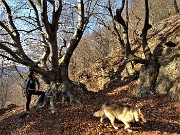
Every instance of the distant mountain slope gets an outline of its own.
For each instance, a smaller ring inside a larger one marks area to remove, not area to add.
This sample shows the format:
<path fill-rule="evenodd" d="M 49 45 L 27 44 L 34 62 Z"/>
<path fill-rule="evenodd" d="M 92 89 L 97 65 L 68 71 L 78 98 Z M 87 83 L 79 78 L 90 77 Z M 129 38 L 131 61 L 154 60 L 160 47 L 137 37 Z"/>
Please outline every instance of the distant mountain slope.
<path fill-rule="evenodd" d="M 12 75 L 17 75 L 17 72 L 14 66 L 4 66 L 6 67 L 2 67 L 0 68 L 0 72 L 1 72 Z M 18 65 L 16 66 L 18 71 L 21 73 L 28 72 L 29 71 L 28 67 L 20 65 Z"/>

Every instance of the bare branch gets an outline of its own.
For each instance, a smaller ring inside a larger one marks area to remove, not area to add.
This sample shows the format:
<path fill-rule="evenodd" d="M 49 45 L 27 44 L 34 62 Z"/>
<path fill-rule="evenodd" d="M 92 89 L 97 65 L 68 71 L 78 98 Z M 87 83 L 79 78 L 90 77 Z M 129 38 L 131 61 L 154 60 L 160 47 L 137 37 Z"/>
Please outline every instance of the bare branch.
<path fill-rule="evenodd" d="M 65 46 L 66 47 L 67 42 L 66 41 L 64 38 L 60 37 L 62 41 L 63 44 L 59 50 L 59 58 L 60 60 L 63 56 L 62 54 L 62 50 Z"/>
<path fill-rule="evenodd" d="M 9 32 L 9 36 L 10 35 L 12 39 L 15 39 L 15 37 L 12 33 L 7 26 L 5 26 L 3 22 L 0 21 L 0 25 L 8 34 Z"/>
<path fill-rule="evenodd" d="M 122 3 L 119 9 L 120 14 L 121 14 L 124 8 L 125 2 L 125 0 L 122 0 Z"/>
<path fill-rule="evenodd" d="M 178 13 L 180 12 L 178 6 L 177 1 L 176 0 L 172 0 L 174 1 L 174 6 L 177 14 Z"/>
<path fill-rule="evenodd" d="M 148 8 L 149 4 L 148 6 L 148 0 L 145 0 L 145 11 L 146 9 L 145 13 L 146 12 L 145 16 L 144 27 L 143 27 L 141 36 L 142 38 L 142 45 L 145 55 L 146 59 L 149 60 L 150 60 L 152 55 L 149 46 L 148 48 L 147 38 L 147 34 L 148 30 L 153 26 L 149 24 L 149 6 Z"/>
<path fill-rule="evenodd" d="M 90 2 L 88 1 L 88 6 L 87 5 L 86 12 L 87 12 L 87 16 L 86 17 L 84 17 L 84 28 L 83 28 L 83 31 L 84 31 L 84 29 L 87 27 L 87 24 L 89 23 L 89 20 L 91 16 L 92 16 L 95 9 L 95 6 L 98 4 L 98 0 L 94 1 L 94 6 L 92 5 L 93 1 L 91 1 Z M 90 7 L 94 7 L 92 9 Z M 89 8 L 88 8 L 89 7 Z"/>
<path fill-rule="evenodd" d="M 54 9 L 53 12 L 53 16 L 52 21 L 53 19 L 52 23 L 52 26 L 55 31 L 57 31 L 58 27 L 58 23 L 62 10 L 62 1 L 60 0 L 58 0 L 58 8 L 56 12 L 55 9 L 55 5 L 53 5 Z"/>
<path fill-rule="evenodd" d="M 40 21 L 37 8 L 36 7 L 32 1 L 30 0 L 28 0 L 35 13 L 35 17 L 37 24 L 39 32 L 40 30 L 41 37 L 45 45 L 46 43 L 47 45 L 45 35 L 43 32 Z"/>
<path fill-rule="evenodd" d="M 9 48 L 5 45 L 0 42 L 0 49 L 4 50 L 10 54 L 16 61 L 19 59 L 18 55 L 15 53 Z"/>
<path fill-rule="evenodd" d="M 112 22 L 113 27 L 116 34 L 117 38 L 120 42 L 122 47 L 124 48 L 125 47 L 124 44 L 123 40 L 122 40 L 119 32 L 116 26 L 114 19 L 111 5 L 110 0 L 108 0 L 108 11 L 109 11 Z M 116 15 L 117 17 L 117 14 Z"/>
<path fill-rule="evenodd" d="M 50 24 L 48 20 L 47 9 L 47 1 L 45 0 L 40 1 L 42 2 L 41 5 L 41 14 L 42 16 L 41 17 L 46 29 L 46 30 L 48 34 L 48 35 L 52 35 L 51 25 Z"/>
<path fill-rule="evenodd" d="M 122 16 L 122 12 L 125 4 L 125 0 L 122 0 L 122 4 L 119 10 L 118 8 L 116 11 L 116 14 L 114 18 L 118 23 L 122 25 L 124 30 L 127 30 L 127 27 L 125 22 Z"/>
<path fill-rule="evenodd" d="M 23 16 L 14 18 L 15 19 L 19 19 L 24 21 L 27 22 L 27 23 L 32 25 L 33 26 L 37 27 L 38 26 L 33 23 L 36 22 L 35 20 L 29 17 Z M 31 22 L 29 21 L 30 19 L 34 21 L 35 22 Z"/>
<path fill-rule="evenodd" d="M 64 4 L 70 5 L 70 7 L 78 9 L 78 7 L 76 5 L 69 2 L 64 1 Z"/>
<path fill-rule="evenodd" d="M 84 20 L 84 7 L 83 0 L 77 0 L 78 2 L 78 28 L 82 30 L 83 30 Z"/>
<path fill-rule="evenodd" d="M 15 69 L 20 76 L 21 78 L 25 80 L 25 79 L 22 75 L 18 69 L 16 65 L 14 65 Z"/>
<path fill-rule="evenodd" d="M 4 55 L 0 53 L 0 56 L 8 60 L 15 62 L 17 62 L 15 59 L 11 58 L 6 55 Z"/>
<path fill-rule="evenodd" d="M 10 7 L 8 5 L 5 0 L 2 0 L 2 3 L 4 7 L 5 7 L 8 14 L 7 13 L 8 17 L 8 22 L 11 28 L 11 31 L 12 29 L 15 33 L 15 37 L 16 36 L 18 40 L 19 38 L 19 34 L 16 30 L 16 26 L 14 24 L 12 16 Z"/>
<path fill-rule="evenodd" d="M 16 44 L 8 42 L 3 42 L 5 41 L 2 42 L 0 41 L 1 44 L 8 44 L 14 47 L 16 47 Z"/>
<path fill-rule="evenodd" d="M 42 56 L 41 63 L 42 65 L 41 66 L 46 68 L 47 71 L 48 69 L 47 63 L 50 53 L 50 48 L 47 46 L 44 47 L 44 52 Z"/>
<path fill-rule="evenodd" d="M 40 28 L 38 27 L 36 28 L 28 31 L 26 30 L 15 30 L 8 33 L 0 34 L 1 35 L 9 35 L 16 31 L 20 31 L 28 33 L 30 33 L 37 30 L 38 29 Z M 42 27 L 44 26 L 39 26 Z"/>

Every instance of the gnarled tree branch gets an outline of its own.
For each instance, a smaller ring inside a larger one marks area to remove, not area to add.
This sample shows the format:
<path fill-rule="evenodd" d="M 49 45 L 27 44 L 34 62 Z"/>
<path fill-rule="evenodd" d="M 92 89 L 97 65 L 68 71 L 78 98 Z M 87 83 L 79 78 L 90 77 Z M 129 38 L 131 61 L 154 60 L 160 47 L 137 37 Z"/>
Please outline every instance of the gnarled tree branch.
<path fill-rule="evenodd" d="M 153 57 L 152 56 L 149 46 L 148 48 L 147 38 L 147 34 L 148 30 L 153 26 L 149 24 L 149 13 L 148 0 L 145 0 L 145 16 L 144 27 L 143 27 L 141 36 L 142 38 L 142 45 L 145 56 L 146 59 L 149 60 Z"/>

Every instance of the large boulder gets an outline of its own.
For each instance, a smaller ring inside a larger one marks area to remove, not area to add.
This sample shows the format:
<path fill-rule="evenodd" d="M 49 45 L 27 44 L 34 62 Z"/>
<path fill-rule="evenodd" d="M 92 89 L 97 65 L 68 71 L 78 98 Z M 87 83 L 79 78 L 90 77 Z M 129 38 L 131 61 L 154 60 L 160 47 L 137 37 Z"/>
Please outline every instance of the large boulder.
<path fill-rule="evenodd" d="M 159 59 L 160 69 L 159 67 L 159 72 L 156 83 L 156 87 L 155 88 L 157 93 L 163 95 L 169 95 L 172 99 L 180 101 L 180 47 L 178 46 L 174 47 L 163 47 L 162 57 Z"/>

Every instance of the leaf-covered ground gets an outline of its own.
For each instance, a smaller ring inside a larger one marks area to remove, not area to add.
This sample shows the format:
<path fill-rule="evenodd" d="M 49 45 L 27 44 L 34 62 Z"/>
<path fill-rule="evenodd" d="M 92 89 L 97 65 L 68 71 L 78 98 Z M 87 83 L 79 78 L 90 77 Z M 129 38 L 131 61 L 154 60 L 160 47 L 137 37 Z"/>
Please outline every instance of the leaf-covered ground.
<path fill-rule="evenodd" d="M 25 116 L 23 112 L 25 106 L 11 106 L 7 109 L 0 109 L 0 135 L 129 135 L 145 135 L 170 134 L 175 135 L 180 134 L 180 103 L 170 101 L 166 96 L 160 97 L 153 97 L 146 99 L 138 99 L 130 95 L 129 92 L 132 88 L 134 84 L 130 84 L 123 87 L 114 88 L 110 88 L 106 90 L 96 93 L 92 93 L 87 96 L 82 97 L 78 96 L 83 105 L 76 105 L 72 106 L 59 102 L 56 104 L 57 108 L 57 112 L 53 114 L 50 111 L 48 105 L 43 108 L 33 108 L 33 104 L 32 107 L 31 114 Z M 133 131 L 132 133 L 129 133 L 123 129 L 123 122 L 115 121 L 119 128 L 118 130 L 114 130 L 111 125 L 108 119 L 104 120 L 104 124 L 100 124 L 99 118 L 93 117 L 93 113 L 99 109 L 101 105 L 106 102 L 114 102 L 127 103 L 132 105 L 139 104 L 143 105 L 142 110 L 148 122 L 143 126 L 137 123 L 132 123 Z"/>

